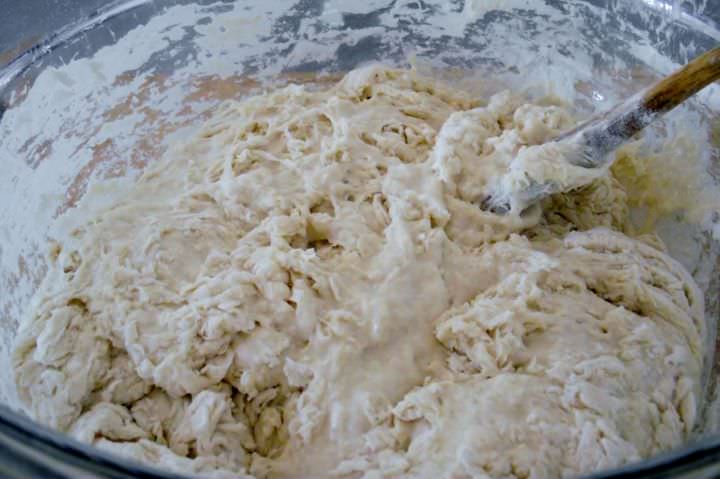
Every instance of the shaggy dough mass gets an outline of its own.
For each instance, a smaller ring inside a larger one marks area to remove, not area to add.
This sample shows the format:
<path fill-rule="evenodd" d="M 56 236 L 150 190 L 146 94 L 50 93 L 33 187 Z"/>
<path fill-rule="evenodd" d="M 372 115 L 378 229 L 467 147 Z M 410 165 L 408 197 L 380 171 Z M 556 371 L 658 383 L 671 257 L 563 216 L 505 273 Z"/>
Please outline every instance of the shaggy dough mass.
<path fill-rule="evenodd" d="M 192 140 L 169 151 L 118 203 L 90 215 L 73 210 L 80 225 L 51 249 L 49 271 L 20 330 L 14 357 L 17 388 L 30 414 L 41 422 L 110 451 L 181 472 L 215 477 L 306 478 L 339 477 L 501 478 L 571 476 L 643 458 L 682 443 L 693 427 L 700 390 L 704 309 L 702 296 L 689 274 L 667 254 L 655 236 L 632 237 L 625 192 L 606 170 L 588 178 L 563 168 L 557 158 L 533 147 L 574 124 L 563 105 L 528 102 L 504 92 L 485 102 L 410 72 L 373 67 L 350 72 L 337 86 L 322 92 L 294 86 L 223 106 Z M 494 215 L 478 206 L 495 185 L 494 178 L 514 158 L 525 158 L 529 170 L 538 165 L 567 182 L 568 193 L 555 195 L 524 214 Z M 91 190 L 84 204 L 97 201 Z"/>

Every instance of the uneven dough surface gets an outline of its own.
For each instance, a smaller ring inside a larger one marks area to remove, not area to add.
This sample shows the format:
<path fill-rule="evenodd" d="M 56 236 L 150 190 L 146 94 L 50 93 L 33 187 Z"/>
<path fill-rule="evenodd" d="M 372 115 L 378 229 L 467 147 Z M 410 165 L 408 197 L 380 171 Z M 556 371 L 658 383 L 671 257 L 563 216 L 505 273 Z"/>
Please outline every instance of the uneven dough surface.
<path fill-rule="evenodd" d="M 633 237 L 625 192 L 608 171 L 590 178 L 562 169 L 557 159 L 527 152 L 575 122 L 564 105 L 528 102 L 506 91 L 485 101 L 406 71 L 374 66 L 350 72 L 338 85 L 320 92 L 294 85 L 240 102 L 227 102 L 193 138 L 171 150 L 113 205 L 69 211 L 79 225 L 52 247 L 48 274 L 19 333 L 14 358 L 17 387 L 29 413 L 39 421 L 107 450 L 174 470 L 211 477 L 303 478 L 454 478 L 567 477 L 627 463 L 681 444 L 694 426 L 700 389 L 704 311 L 702 295 L 690 276 L 654 236 Z M 492 176 L 514 158 L 566 179 L 567 193 L 555 195 L 524 214 L 494 215 L 478 206 L 495 185 Z M 83 205 L 99 203 L 100 193 L 89 191 Z"/>

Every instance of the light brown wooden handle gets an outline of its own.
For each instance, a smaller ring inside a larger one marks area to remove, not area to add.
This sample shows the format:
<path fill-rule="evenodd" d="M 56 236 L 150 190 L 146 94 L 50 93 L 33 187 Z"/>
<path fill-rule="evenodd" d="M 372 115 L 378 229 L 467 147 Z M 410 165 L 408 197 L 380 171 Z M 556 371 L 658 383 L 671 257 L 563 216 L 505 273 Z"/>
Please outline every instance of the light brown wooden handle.
<path fill-rule="evenodd" d="M 643 107 L 652 112 L 659 113 L 665 113 L 673 108 L 714 81 L 720 79 L 720 47 L 717 47 L 697 57 L 680 69 L 660 81 L 645 91 L 641 102 Z"/>
<path fill-rule="evenodd" d="M 611 110 L 582 124 L 573 130 L 560 136 L 560 140 L 580 133 L 587 148 L 581 164 L 590 167 L 600 166 L 608 161 L 608 154 L 633 136 L 661 115 L 669 111 L 706 86 L 720 78 L 720 47 L 716 47 L 694 59 L 686 65 L 639 94 L 630 98 Z"/>

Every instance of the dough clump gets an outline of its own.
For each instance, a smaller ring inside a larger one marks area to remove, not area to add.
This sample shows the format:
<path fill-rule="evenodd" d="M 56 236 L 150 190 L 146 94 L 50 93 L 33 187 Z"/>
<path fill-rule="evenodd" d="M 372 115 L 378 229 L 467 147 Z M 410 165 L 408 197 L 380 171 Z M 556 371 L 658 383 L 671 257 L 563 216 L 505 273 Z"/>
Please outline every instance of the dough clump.
<path fill-rule="evenodd" d="M 238 102 L 226 102 L 196 135 L 149 168 L 120 201 L 87 215 L 82 206 L 68 213 L 78 224 L 51 249 L 49 271 L 19 332 L 13 359 L 18 391 L 30 415 L 41 422 L 101 448 L 171 470 L 211 477 L 305 478 L 552 478 L 573 476 L 638 460 L 678 445 L 687 439 L 697 417 L 705 328 L 703 297 L 689 273 L 666 253 L 656 236 L 635 236 L 629 223 L 626 193 L 608 171 L 573 184 L 571 172 L 554 171 L 567 179 L 567 191 L 522 214 L 496 215 L 481 208 L 497 170 L 517 156 L 532 164 L 526 151 L 575 124 L 569 110 L 561 104 L 533 103 L 505 91 L 485 101 L 409 71 L 373 66 L 349 72 L 336 86 L 319 92 L 296 84 Z M 84 199 L 85 206 L 97 200 L 93 190 Z"/>

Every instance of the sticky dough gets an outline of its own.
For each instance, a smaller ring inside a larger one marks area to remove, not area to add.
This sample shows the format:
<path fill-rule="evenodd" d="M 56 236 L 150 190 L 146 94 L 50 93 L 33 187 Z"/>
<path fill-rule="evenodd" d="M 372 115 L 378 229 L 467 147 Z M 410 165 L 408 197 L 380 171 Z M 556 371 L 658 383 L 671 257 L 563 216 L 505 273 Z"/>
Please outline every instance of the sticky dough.
<path fill-rule="evenodd" d="M 608 171 L 589 178 L 562 169 L 556 157 L 536 155 L 535 165 L 527 151 L 575 122 L 560 104 L 533 104 L 506 92 L 484 101 L 407 71 L 370 67 L 350 72 L 338 85 L 320 92 L 296 85 L 221 107 L 196 135 L 172 149 L 114 204 L 87 212 L 102 199 L 92 190 L 73 214 L 77 225 L 51 249 L 49 271 L 20 330 L 13 356 L 17 387 L 29 413 L 39 421 L 112 452 L 180 472 L 216 477 L 301 478 L 458 477 L 564 477 L 624 464 L 676 446 L 687 438 L 696 418 L 705 328 L 703 298 L 689 274 L 666 253 L 657 237 L 634 237 L 627 220 L 627 195 Z M 569 192 L 554 196 L 523 214 L 495 215 L 478 206 L 494 186 L 493 177 L 515 157 L 566 180 Z"/>

